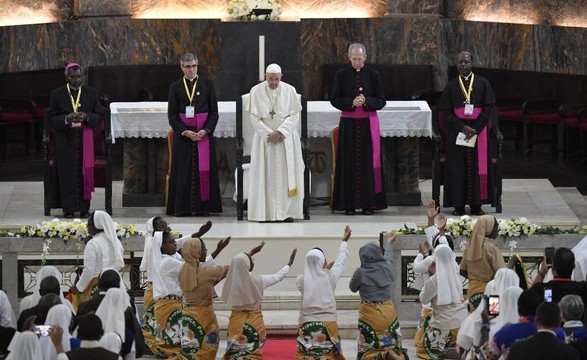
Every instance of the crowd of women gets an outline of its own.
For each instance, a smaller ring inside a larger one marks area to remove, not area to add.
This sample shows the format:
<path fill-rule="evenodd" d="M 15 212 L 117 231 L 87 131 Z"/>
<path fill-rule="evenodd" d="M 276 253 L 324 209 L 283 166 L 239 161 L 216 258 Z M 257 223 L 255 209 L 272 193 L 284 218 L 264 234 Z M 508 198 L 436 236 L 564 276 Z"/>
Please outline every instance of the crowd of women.
<path fill-rule="evenodd" d="M 176 239 L 166 221 L 158 216 L 147 221 L 141 270 L 146 271 L 147 285 L 144 295 L 144 315 L 140 325 L 119 273 L 124 265 L 122 244 L 117 237 L 113 220 L 104 211 L 96 211 L 88 217 L 88 231 L 93 236 L 84 249 L 84 268 L 66 300 L 60 290 L 61 275 L 54 267 L 44 267 L 37 275 L 37 286 L 29 297 L 22 300 L 18 331 L 5 332 L 14 322 L 7 299 L 0 295 L 0 324 L 9 354 L 7 359 L 76 359 L 79 351 L 91 346 L 107 349 L 117 358 L 132 359 L 146 354 L 169 359 L 216 359 L 221 336 L 214 309 L 215 285 L 224 280 L 220 298 L 232 308 L 226 336 L 227 344 L 223 359 L 262 359 L 264 345 L 267 337 L 261 307 L 264 290 L 286 278 L 298 250 L 293 248 L 285 265 L 274 274 L 254 275 L 254 256 L 263 250 L 264 242 L 233 257 L 227 266 L 218 265 L 215 259 L 230 242 L 230 237 L 220 240 L 210 254 L 203 238 L 213 224 L 209 221 L 192 234 Z M 498 222 L 494 217 L 485 215 L 478 218 L 460 264 L 457 264 L 452 237 L 445 233 L 446 218 L 431 201 L 428 205 L 427 240 L 419 245 L 420 252 L 413 262 L 414 272 L 421 276 L 421 317 L 415 339 L 417 357 L 425 359 L 460 358 L 464 352 L 473 358 L 482 356 L 487 359 L 506 358 L 513 343 L 540 331 L 534 323 L 537 308 L 542 299 L 536 294 L 544 290 L 538 283 L 530 288 L 519 256 L 507 266 L 498 247 L 489 241 L 497 236 Z M 392 263 L 395 234 L 391 232 L 386 239 L 367 243 L 359 248 L 360 267 L 355 270 L 349 282 L 350 291 L 360 294 L 357 348 L 357 359 L 391 360 L 408 358 L 395 305 L 392 301 L 392 283 L 400 277 L 393 273 Z M 351 229 L 346 225 L 335 259 L 329 262 L 321 248 L 312 248 L 305 254 L 303 274 L 297 276 L 296 285 L 302 295 L 298 322 L 296 359 L 344 359 L 337 323 L 335 288 L 345 269 Z M 562 248 L 556 252 L 551 271 L 543 261 L 535 282 L 542 283 L 550 270 L 555 277 L 548 285 L 555 302 L 560 302 L 565 324 L 558 333 L 562 342 L 581 343 L 587 336 L 581 320 L 587 293 L 585 282 L 572 281 L 571 273 L 575 265 L 571 250 Z M 98 331 L 83 329 L 84 318 L 95 313 L 100 325 Z M 487 298 L 492 295 L 501 298 L 501 313 L 492 315 Z M 28 330 L 40 332 L 40 325 L 48 325 L 48 337 L 29 336 Z M 469 286 L 465 298 L 461 276 L 468 278 Z M 57 290 L 52 290 L 50 280 L 57 284 Z"/>

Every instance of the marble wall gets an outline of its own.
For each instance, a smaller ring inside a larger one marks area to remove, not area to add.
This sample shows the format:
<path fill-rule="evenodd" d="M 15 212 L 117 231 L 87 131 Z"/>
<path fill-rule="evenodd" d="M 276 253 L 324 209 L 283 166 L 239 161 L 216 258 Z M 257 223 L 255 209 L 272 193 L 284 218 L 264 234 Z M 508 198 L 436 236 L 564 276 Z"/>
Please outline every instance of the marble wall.
<path fill-rule="evenodd" d="M 258 35 L 266 35 L 266 63 L 277 62 L 283 65 L 287 76 L 283 79 L 292 83 L 308 95 L 309 100 L 322 99 L 322 65 L 330 63 L 347 63 L 346 54 L 349 43 L 358 41 L 366 43 L 369 63 L 381 63 L 433 65 L 436 89 L 440 89 L 447 80 L 447 66 L 454 64 L 456 53 L 465 48 L 474 53 L 477 66 L 494 69 L 520 70 L 580 75 L 587 74 L 587 28 L 497 23 L 449 19 L 433 16 L 414 16 L 410 15 L 375 18 L 341 19 L 307 19 L 297 22 L 225 22 L 207 19 L 134 19 L 127 17 L 103 17 L 83 18 L 56 23 L 0 27 L 0 73 L 5 73 L 62 68 L 67 62 L 76 61 L 88 66 L 146 65 L 177 65 L 179 56 L 187 51 L 196 51 L 205 70 L 216 83 L 224 100 L 231 100 L 254 84 L 258 77 Z M 7 84 L 0 84 L 0 92 L 5 93 Z M 156 84 L 165 87 L 169 84 Z"/>

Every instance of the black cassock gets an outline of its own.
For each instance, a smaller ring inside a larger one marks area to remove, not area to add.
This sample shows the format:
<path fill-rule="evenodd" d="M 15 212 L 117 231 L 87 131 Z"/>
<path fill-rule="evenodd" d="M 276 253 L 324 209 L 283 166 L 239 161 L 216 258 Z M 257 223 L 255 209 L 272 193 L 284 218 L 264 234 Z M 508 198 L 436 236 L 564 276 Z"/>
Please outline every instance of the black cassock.
<path fill-rule="evenodd" d="M 49 196 L 50 208 L 62 208 L 64 213 L 83 212 L 88 212 L 90 207 L 90 201 L 84 199 L 83 193 L 84 189 L 84 184 L 82 172 L 83 146 L 82 127 L 70 127 L 65 122 L 65 117 L 73 111 L 73 105 L 66 86 L 65 85 L 52 91 L 50 98 L 48 115 L 50 124 L 54 130 L 56 137 L 55 160 L 55 170 L 52 174 Z M 79 112 L 87 113 L 88 117 L 87 127 L 94 128 L 99 125 L 102 120 L 98 95 L 96 89 L 82 85 Z M 72 91 L 73 98 L 77 100 L 77 91 Z"/>
<path fill-rule="evenodd" d="M 208 133 L 210 148 L 210 174 L 209 179 L 210 199 L 206 201 L 201 201 L 200 188 L 200 174 L 198 164 L 198 149 L 197 142 L 193 142 L 187 137 L 180 135 L 187 130 L 197 131 L 195 127 L 187 127 L 180 118 L 179 113 L 185 113 L 187 107 L 190 103 L 184 84 L 183 78 L 170 85 L 168 105 L 168 115 L 169 123 L 174 131 L 171 170 L 168 193 L 167 207 L 166 214 L 171 215 L 180 215 L 195 214 L 207 212 L 220 213 L 222 210 L 214 138 L 213 134 L 219 118 L 217 100 L 213 83 L 199 75 L 192 104 L 195 109 L 195 113 L 208 113 L 204 128 Z M 186 80 L 190 93 L 194 84 Z"/>
<path fill-rule="evenodd" d="M 370 123 L 368 118 L 360 119 L 348 118 L 341 116 L 339 129 L 332 208 L 336 210 L 357 209 L 383 209 L 387 207 L 384 179 L 384 171 L 381 167 L 382 192 L 375 194 L 372 146 Z M 382 109 L 386 104 L 382 79 L 378 72 L 365 66 L 358 72 L 350 66 L 344 69 L 337 71 L 331 93 L 331 104 L 336 108 L 342 111 L 354 111 L 352 104 L 354 99 L 360 92 L 364 95 L 366 100 L 364 110 L 373 111 Z"/>
<path fill-rule="evenodd" d="M 439 101 L 440 114 L 446 119 L 446 159 L 444 175 L 443 207 L 464 207 L 466 204 L 476 206 L 483 204 L 490 204 L 494 197 L 494 178 L 491 157 L 491 147 L 489 146 L 485 149 L 487 153 L 488 174 L 483 186 L 487 186 L 487 196 L 481 196 L 481 184 L 479 174 L 478 150 L 479 140 L 473 149 L 455 144 L 458 133 L 462 130 L 464 125 L 470 126 L 479 134 L 486 128 L 489 145 L 492 138 L 492 133 L 495 129 L 488 127 L 491 109 L 496 101 L 489 82 L 479 75 L 474 75 L 470 101 L 475 107 L 483 110 L 475 120 L 463 120 L 455 115 L 454 109 L 464 107 L 465 97 L 457 78 L 448 82 Z M 469 81 L 464 81 L 465 90 L 469 88 Z"/>

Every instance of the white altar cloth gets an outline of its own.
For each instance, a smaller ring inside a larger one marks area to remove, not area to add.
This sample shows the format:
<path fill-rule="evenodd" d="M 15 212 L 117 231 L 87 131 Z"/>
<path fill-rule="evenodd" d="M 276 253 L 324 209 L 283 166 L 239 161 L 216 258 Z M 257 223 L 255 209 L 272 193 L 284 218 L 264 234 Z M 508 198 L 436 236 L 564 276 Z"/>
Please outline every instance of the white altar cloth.
<path fill-rule="evenodd" d="M 167 117 L 167 102 L 114 102 L 110 104 L 111 114 L 111 131 L 113 144 L 116 138 L 166 138 L 170 128 Z M 386 106 L 378 112 L 380 123 L 380 132 L 382 137 L 428 137 L 432 136 L 431 111 L 426 101 L 387 101 Z M 339 124 L 340 111 L 332 106 L 328 101 L 308 101 L 308 137 L 329 137 L 331 130 Z M 218 138 L 232 138 L 236 136 L 236 102 L 232 101 L 218 101 L 219 111 L 219 120 L 214 135 Z"/>

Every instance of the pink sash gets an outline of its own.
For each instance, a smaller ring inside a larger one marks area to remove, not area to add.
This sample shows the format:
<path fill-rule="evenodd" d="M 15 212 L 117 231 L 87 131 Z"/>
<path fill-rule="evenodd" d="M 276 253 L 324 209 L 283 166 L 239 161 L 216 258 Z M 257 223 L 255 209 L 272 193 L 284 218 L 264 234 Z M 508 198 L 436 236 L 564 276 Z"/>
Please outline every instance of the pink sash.
<path fill-rule="evenodd" d="M 480 186 L 480 197 L 482 201 L 488 199 L 488 164 L 487 160 L 488 154 L 488 138 L 487 125 L 477 136 L 477 145 L 478 167 Z M 464 107 L 463 107 L 453 109 L 454 114 L 460 119 L 470 121 L 477 119 L 483 109 L 478 107 L 474 107 L 472 115 L 464 115 Z"/>
<path fill-rule="evenodd" d="M 382 187 L 381 163 L 380 152 L 380 137 L 379 120 L 376 111 L 366 111 L 361 107 L 356 107 L 354 112 L 342 111 L 342 117 L 348 118 L 359 119 L 369 118 L 370 124 L 370 128 L 372 143 L 372 153 L 373 163 L 374 179 L 375 193 L 382 193 Z"/>
<path fill-rule="evenodd" d="M 196 143 L 198 150 L 198 160 L 200 184 L 200 193 L 201 201 L 206 201 L 210 200 L 210 141 L 208 135 L 206 135 Z M 204 112 L 205 113 L 196 113 L 194 118 L 187 118 L 183 112 L 179 114 L 180 118 L 186 126 L 195 127 L 197 131 L 202 130 L 207 119 L 208 113 Z"/>
<path fill-rule="evenodd" d="M 95 160 L 94 157 L 94 144 L 93 129 L 82 123 L 82 165 L 83 187 L 83 196 L 84 200 L 91 200 L 93 191 L 95 190 L 94 173 Z"/>

